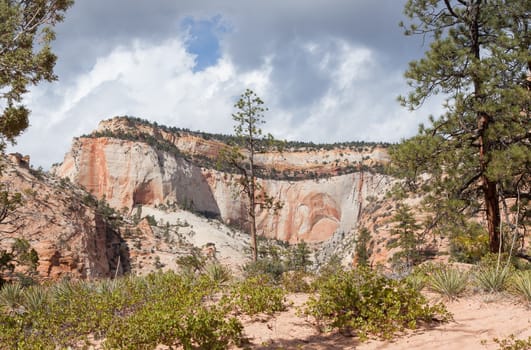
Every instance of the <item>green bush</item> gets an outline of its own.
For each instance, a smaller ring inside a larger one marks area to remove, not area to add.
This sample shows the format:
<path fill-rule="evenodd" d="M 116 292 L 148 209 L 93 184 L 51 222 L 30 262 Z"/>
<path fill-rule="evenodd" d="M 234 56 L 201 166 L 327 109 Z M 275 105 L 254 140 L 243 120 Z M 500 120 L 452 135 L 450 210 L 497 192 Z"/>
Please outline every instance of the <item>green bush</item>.
<path fill-rule="evenodd" d="M 413 288 L 416 290 L 421 291 L 426 286 L 427 282 L 427 277 L 424 273 L 414 272 L 410 274 L 403 280 L 407 283 Z"/>
<path fill-rule="evenodd" d="M 250 315 L 261 313 L 273 314 L 275 312 L 286 310 L 286 299 L 284 290 L 281 288 L 273 285 L 269 276 L 265 275 L 261 275 L 248 278 L 234 285 L 230 297 L 234 306 L 241 312 Z"/>
<path fill-rule="evenodd" d="M 453 229 L 450 238 L 450 255 L 454 261 L 466 263 L 477 263 L 489 252 L 489 239 L 488 234 L 482 226 L 474 222 L 467 222 L 460 225 L 456 225 Z"/>
<path fill-rule="evenodd" d="M 499 345 L 499 349 L 502 350 L 527 350 L 531 349 L 531 336 L 526 339 L 516 339 L 514 335 L 510 335 L 508 338 L 502 339 L 494 338 L 494 341 Z"/>
<path fill-rule="evenodd" d="M 486 253 L 481 259 L 476 266 L 483 269 L 487 268 L 500 267 L 505 267 L 508 263 L 508 267 L 512 272 L 518 263 L 518 259 L 513 256 L 509 257 L 508 253 L 502 253 L 501 255 L 493 253 Z"/>
<path fill-rule="evenodd" d="M 382 275 L 365 268 L 361 268 L 353 271 L 339 271 L 317 285 L 316 296 L 311 296 L 305 306 L 304 313 L 315 317 L 320 325 L 345 330 L 352 330 L 364 341 L 370 334 L 387 339 L 391 338 L 398 332 L 407 328 L 415 329 L 419 322 L 429 322 L 437 317 L 442 320 L 448 320 L 449 314 L 441 303 L 431 307 L 424 297 L 415 289 L 403 281 L 389 279 Z"/>
<path fill-rule="evenodd" d="M 296 293 L 306 293 L 311 292 L 312 288 L 309 282 L 312 277 L 310 273 L 299 270 L 294 271 L 289 271 L 285 272 L 282 276 L 281 283 L 283 287 L 287 292 Z"/>
<path fill-rule="evenodd" d="M 243 327 L 239 321 L 233 317 L 226 317 L 231 309 L 223 303 L 208 305 L 202 303 L 203 292 L 195 288 L 190 289 L 181 287 L 175 289 L 175 294 L 164 293 L 152 296 L 150 302 L 144 304 L 132 315 L 112 324 L 106 335 L 105 348 L 110 349 L 152 349 L 159 345 L 165 345 L 171 347 L 180 345 L 185 349 L 192 349 L 194 345 L 199 345 L 203 349 L 226 349 L 230 342 L 239 343 Z"/>
<path fill-rule="evenodd" d="M 267 275 L 273 280 L 277 283 L 281 278 L 282 274 L 286 271 L 286 269 L 283 263 L 280 259 L 262 258 L 257 261 L 249 262 L 243 267 L 244 277 L 249 278 L 260 276 Z"/>
<path fill-rule="evenodd" d="M 342 265 L 341 260 L 338 255 L 334 254 L 328 260 L 324 265 L 319 268 L 317 277 L 312 284 L 312 289 L 316 289 L 318 285 L 327 280 L 336 274 L 340 271 L 345 271 Z"/>
<path fill-rule="evenodd" d="M 191 250 L 189 255 L 182 256 L 177 258 L 176 261 L 177 264 L 181 269 L 183 271 L 190 274 L 194 274 L 199 272 L 203 272 L 205 270 L 207 259 L 204 255 L 199 248 L 195 247 Z"/>
<path fill-rule="evenodd" d="M 211 281 L 213 285 L 218 286 L 223 285 L 228 282 L 232 279 L 232 274 L 231 270 L 227 267 L 219 263 L 210 263 L 212 264 L 206 265 L 204 275 Z"/>
<path fill-rule="evenodd" d="M 440 266 L 433 269 L 433 270 L 429 275 L 427 281 L 428 289 L 452 299 L 456 298 L 464 292 L 469 282 L 469 276 L 468 272 L 462 271 L 458 268 L 447 266 Z"/>
<path fill-rule="evenodd" d="M 110 349 L 153 349 L 159 344 L 170 346 L 181 346 L 187 350 L 193 346 L 206 349 L 226 349 L 229 343 L 239 343 L 242 330 L 241 323 L 231 315 L 233 307 L 225 298 L 217 299 L 211 297 L 217 290 L 216 285 L 204 275 L 189 279 L 171 272 L 160 272 L 143 277 L 130 276 L 115 280 L 106 280 L 94 282 L 61 281 L 49 287 L 35 287 L 9 292 L 2 292 L 6 299 L 3 310 L 0 314 L 0 349 L 53 349 L 85 346 L 90 347 L 89 334 L 96 339 L 105 339 L 103 346 Z"/>

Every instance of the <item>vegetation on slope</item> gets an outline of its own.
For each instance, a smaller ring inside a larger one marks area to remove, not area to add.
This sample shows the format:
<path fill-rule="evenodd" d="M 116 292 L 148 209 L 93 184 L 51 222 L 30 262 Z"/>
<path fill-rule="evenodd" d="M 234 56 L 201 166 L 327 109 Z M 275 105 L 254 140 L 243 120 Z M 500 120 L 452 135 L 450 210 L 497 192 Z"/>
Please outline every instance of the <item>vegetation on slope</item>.
<path fill-rule="evenodd" d="M 265 313 L 272 314 L 286 309 L 285 289 L 264 275 L 227 283 L 218 283 L 217 274 L 206 271 L 198 274 L 167 272 L 159 272 L 143 277 L 128 276 L 114 280 L 87 282 L 65 280 L 46 286 L 21 287 L 17 284 L 6 285 L 0 292 L 0 348 L 34 349 L 79 348 L 97 343 L 108 349 L 154 349 L 157 345 L 180 346 L 186 349 L 226 349 L 229 343 L 240 344 L 244 338 L 242 323 L 235 315 Z M 391 280 L 375 272 L 364 269 L 355 271 L 337 271 L 333 274 L 316 280 L 316 293 L 305 307 L 305 312 L 320 321 L 331 320 L 334 327 L 353 327 L 353 331 L 363 339 L 368 335 L 389 338 L 402 328 L 416 328 L 419 321 L 430 322 L 434 318 L 445 319 L 447 314 L 442 306 L 431 307 L 416 290 L 401 282 Z"/>
<path fill-rule="evenodd" d="M 221 163 L 216 159 L 199 153 L 189 154 L 181 151 L 176 145 L 169 141 L 157 136 L 159 130 L 172 134 L 178 138 L 190 135 L 202 138 L 206 140 L 215 140 L 227 145 L 238 145 L 242 142 L 237 136 L 216 134 L 211 134 L 173 127 L 169 127 L 135 117 L 123 116 L 118 118 L 126 122 L 129 129 L 127 131 L 107 129 L 80 136 L 86 138 L 94 138 L 105 137 L 123 140 L 146 143 L 158 151 L 165 152 L 175 157 L 181 157 L 201 167 L 220 170 L 225 172 L 237 173 L 237 169 L 227 163 Z M 286 180 L 292 181 L 310 179 L 317 179 L 363 171 L 383 173 L 384 169 L 383 165 L 378 163 L 369 166 L 363 163 L 349 163 L 337 162 L 333 171 L 316 171 L 301 169 L 287 169 L 278 171 L 272 167 L 267 167 L 255 165 L 256 176 L 263 179 Z M 338 149 L 353 150 L 360 152 L 369 152 L 378 146 L 389 147 L 388 143 L 354 142 L 349 142 L 330 144 L 318 144 L 299 142 L 284 141 L 282 147 L 285 151 L 294 152 L 307 152 Z M 139 130 L 137 126 L 146 126 L 154 130 L 153 135 Z"/>

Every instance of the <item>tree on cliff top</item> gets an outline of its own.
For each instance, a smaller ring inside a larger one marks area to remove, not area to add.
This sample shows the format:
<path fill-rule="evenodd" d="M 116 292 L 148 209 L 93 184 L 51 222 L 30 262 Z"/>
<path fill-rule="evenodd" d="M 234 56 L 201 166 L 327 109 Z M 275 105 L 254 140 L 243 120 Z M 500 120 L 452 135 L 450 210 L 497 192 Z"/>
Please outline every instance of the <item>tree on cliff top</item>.
<path fill-rule="evenodd" d="M 57 79 L 53 72 L 56 57 L 51 50 L 50 44 L 55 36 L 52 26 L 63 20 L 64 12 L 73 4 L 73 0 L 0 0 L 0 109 L 0 129 L 1 147 L 5 147 L 5 142 L 11 142 L 28 127 L 29 110 L 22 103 L 22 97 L 27 92 L 30 85 L 35 85 L 42 81 L 52 81 Z"/>
<path fill-rule="evenodd" d="M 227 164 L 233 170 L 239 173 L 239 178 L 236 180 L 240 190 L 240 194 L 246 198 L 247 204 L 247 215 L 249 222 L 251 241 L 251 247 L 253 262 L 258 260 L 256 219 L 257 208 L 271 210 L 276 210 L 280 209 L 282 205 L 280 201 L 276 200 L 268 195 L 257 180 L 257 167 L 255 163 L 255 156 L 259 153 L 264 152 L 273 148 L 274 140 L 270 134 L 264 136 L 260 125 L 265 123 L 263 112 L 267 111 L 263 101 L 252 91 L 247 89 L 240 97 L 234 106 L 238 111 L 231 115 L 235 123 L 234 129 L 237 140 L 234 144 L 228 146 L 220 152 L 219 165 Z"/>
<path fill-rule="evenodd" d="M 410 189 L 421 190 L 427 194 L 424 205 L 433 215 L 429 228 L 439 228 L 457 221 L 459 215 L 485 213 L 490 251 L 496 252 L 504 248 L 503 232 L 508 229 L 523 236 L 528 219 L 531 177 L 531 152 L 530 79 L 531 59 L 529 53 L 531 38 L 530 26 L 531 2 L 526 0 L 408 0 L 404 12 L 413 22 L 406 28 L 406 35 L 417 34 L 433 39 L 423 59 L 411 62 L 405 76 L 413 89 L 407 97 L 401 97 L 402 104 L 412 109 L 418 108 L 427 98 L 442 93 L 446 99 L 444 106 L 445 113 L 437 118 L 430 117 L 430 126 L 420 126 L 418 135 L 402 142 L 390 152 L 396 174 L 405 177 Z M 422 174 L 429 174 L 420 187 L 418 181 Z M 510 213 L 511 207 L 518 210 Z"/>

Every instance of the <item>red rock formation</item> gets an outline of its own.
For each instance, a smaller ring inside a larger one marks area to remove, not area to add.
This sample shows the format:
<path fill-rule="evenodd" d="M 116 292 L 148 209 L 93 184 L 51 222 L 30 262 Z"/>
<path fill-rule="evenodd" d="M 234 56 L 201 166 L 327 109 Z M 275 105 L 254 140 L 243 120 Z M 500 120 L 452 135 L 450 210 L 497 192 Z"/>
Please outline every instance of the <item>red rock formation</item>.
<path fill-rule="evenodd" d="M 8 159 L 3 159 L 2 184 L 9 184 L 9 191 L 22 193 L 23 203 L 12 215 L 16 215 L 16 223 L 19 228 L 13 232 L 13 225 L 0 224 L 0 242 L 4 248 L 10 245 L 13 237 L 26 239 L 39 255 L 38 275 L 44 278 L 56 279 L 66 275 L 76 278 L 108 277 L 114 274 L 117 268 L 120 274 L 127 266 L 127 251 L 122 248 L 123 241 L 117 233 L 108 227 L 107 223 L 94 208 L 83 201 L 87 193 L 75 188 L 69 181 L 55 179 L 48 175 L 13 162 Z M 121 256 L 121 265 L 117 267 L 117 259 Z"/>
<path fill-rule="evenodd" d="M 74 182 L 80 184 L 100 198 L 105 197 L 113 207 L 120 209 L 124 207 L 131 209 L 135 204 L 154 205 L 165 203 L 177 203 L 197 211 L 220 217 L 227 223 L 244 225 L 245 205 L 238 196 L 238 190 L 234 184 L 234 176 L 211 169 L 203 168 L 181 156 L 177 156 L 157 149 L 144 142 L 138 142 L 109 137 L 76 138 L 70 152 L 66 154 L 64 162 L 55 171 L 60 177 L 68 177 Z M 264 211 L 258 214 L 258 232 L 268 237 L 294 242 L 302 241 L 317 242 L 326 240 L 336 232 L 348 232 L 356 225 L 362 204 L 372 192 L 385 192 L 391 180 L 383 175 L 357 172 L 350 174 L 330 177 L 326 179 L 293 181 L 267 180 L 261 181 L 264 190 L 285 204 L 276 216 Z M 290 172 L 305 171 L 334 175 L 343 165 L 385 161 L 387 156 L 381 149 L 376 148 L 360 151 L 347 149 L 315 150 L 310 151 L 293 150 L 282 153 L 261 154 L 256 164 Z M 189 158 L 199 156 L 214 160 L 223 146 L 220 141 L 206 140 L 186 132 L 173 133 L 147 124 L 136 124 L 126 118 L 115 118 L 101 123 L 97 130 L 100 134 L 123 133 L 141 139 L 147 135 L 153 138 L 169 142 Z"/>

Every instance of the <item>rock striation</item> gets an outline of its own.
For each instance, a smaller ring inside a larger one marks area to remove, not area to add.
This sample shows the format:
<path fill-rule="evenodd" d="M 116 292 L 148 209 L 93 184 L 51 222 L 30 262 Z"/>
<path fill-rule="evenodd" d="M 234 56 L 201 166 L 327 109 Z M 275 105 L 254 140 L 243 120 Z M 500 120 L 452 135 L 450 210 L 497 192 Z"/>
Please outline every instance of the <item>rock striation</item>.
<path fill-rule="evenodd" d="M 138 205 L 160 205 L 175 204 L 211 217 L 217 217 L 227 224 L 245 228 L 245 203 L 238 195 L 238 189 L 235 185 L 236 175 L 216 170 L 213 166 L 220 151 L 224 145 L 223 141 L 186 131 L 171 129 L 124 117 L 119 117 L 101 122 L 94 134 L 75 139 L 70 151 L 66 154 L 63 163 L 53 169 L 56 174 L 82 186 L 97 197 L 106 199 L 111 206 L 119 210 L 130 210 Z M 372 170 L 388 160 L 385 148 L 377 146 L 353 148 L 304 147 L 287 149 L 283 152 L 260 154 L 256 165 L 282 176 L 270 176 L 260 180 L 263 190 L 283 203 L 283 207 L 274 216 L 264 210 L 259 212 L 257 223 L 259 233 L 267 237 L 292 242 L 323 242 L 339 232 L 350 232 L 358 222 L 369 197 L 382 196 L 389 188 L 394 179 Z"/>
<path fill-rule="evenodd" d="M 29 166 L 29 159 L 14 154 L 0 160 L 2 164 L 1 178 L 2 190 L 7 190 L 11 193 L 20 193 L 23 201 L 21 206 L 9 214 L 8 219 L 0 223 L 0 246 L 5 249 L 11 244 L 13 238 L 22 238 L 28 241 L 31 247 L 37 251 L 39 258 L 38 273 L 41 278 L 55 279 L 67 276 L 74 278 L 93 278 L 108 277 L 128 271 L 129 267 L 128 249 L 120 235 L 110 224 L 106 217 L 94 206 L 94 198 L 64 179 L 60 180 Z"/>

